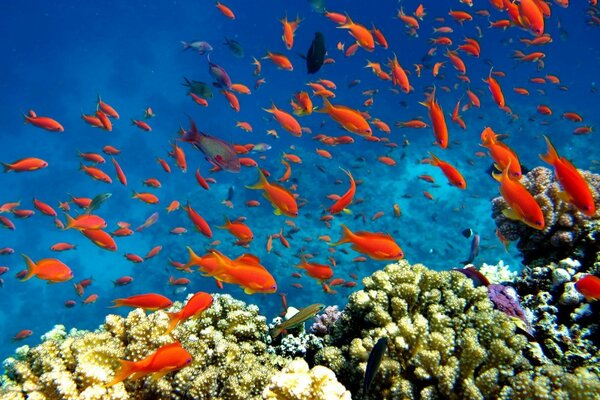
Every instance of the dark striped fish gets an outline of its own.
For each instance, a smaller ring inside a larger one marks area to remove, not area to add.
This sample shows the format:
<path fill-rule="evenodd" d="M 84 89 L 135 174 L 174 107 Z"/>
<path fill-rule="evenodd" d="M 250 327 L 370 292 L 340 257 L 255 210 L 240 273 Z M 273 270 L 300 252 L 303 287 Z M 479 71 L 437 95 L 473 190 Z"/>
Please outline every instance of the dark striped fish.
<path fill-rule="evenodd" d="M 363 392 L 365 394 L 367 393 L 378 370 L 381 363 L 382 359 L 385 354 L 387 347 L 388 337 L 383 337 L 379 339 L 370 352 L 366 368 L 364 381 Z"/>

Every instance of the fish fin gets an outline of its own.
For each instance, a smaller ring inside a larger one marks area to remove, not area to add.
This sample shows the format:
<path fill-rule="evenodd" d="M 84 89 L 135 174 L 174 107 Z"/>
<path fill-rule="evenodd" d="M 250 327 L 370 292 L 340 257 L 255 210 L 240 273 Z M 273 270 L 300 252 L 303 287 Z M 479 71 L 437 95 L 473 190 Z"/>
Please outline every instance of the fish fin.
<path fill-rule="evenodd" d="M 323 97 L 323 107 L 322 105 L 321 109 L 315 110 L 316 112 L 321 113 L 329 113 L 333 108 L 333 107 L 331 103 L 328 99 L 327 97 Z"/>
<path fill-rule="evenodd" d="M 180 315 L 179 311 L 174 313 L 167 313 L 167 314 L 169 318 L 169 324 L 165 334 L 169 334 L 172 330 L 176 328 L 180 321 Z"/>
<path fill-rule="evenodd" d="M 3 162 L 1 163 L 4 168 L 4 172 L 9 172 L 12 168 L 13 167 L 9 164 Z"/>
<path fill-rule="evenodd" d="M 556 150 L 550 140 L 547 136 L 543 136 L 546 142 L 548 148 L 547 153 L 543 154 L 539 154 L 541 159 L 549 164 L 553 165 L 559 160 L 559 156 Z"/>
<path fill-rule="evenodd" d="M 507 218 L 513 220 L 522 220 L 521 216 L 512 209 L 511 208 L 507 208 L 502 211 L 502 214 Z"/>
<path fill-rule="evenodd" d="M 351 242 L 352 240 L 353 233 L 343 224 L 341 224 L 342 232 L 342 237 L 338 242 L 332 243 L 327 243 L 331 246 L 335 246 L 346 243 Z"/>
<path fill-rule="evenodd" d="M 504 174 L 500 173 L 492 172 L 492 176 L 496 181 L 501 182 L 502 180 L 502 175 Z"/>
<path fill-rule="evenodd" d="M 353 214 L 352 210 L 348 209 L 349 208 L 344 208 L 342 211 L 346 214 L 352 215 Z"/>
<path fill-rule="evenodd" d="M 165 370 L 153 373 L 154 374 L 151 374 L 152 379 L 156 381 L 163 377 L 168 373 L 170 372 L 171 368 L 172 367 L 166 367 Z"/>
<path fill-rule="evenodd" d="M 255 293 L 256 293 L 256 291 L 250 288 L 246 287 L 245 289 L 244 287 L 244 292 L 249 295 L 251 295 Z"/>
<path fill-rule="evenodd" d="M 108 387 L 112 386 L 126 379 L 131 375 L 138 373 L 135 371 L 136 367 L 135 362 L 124 360 L 118 360 L 121 364 L 120 368 L 115 374 L 114 379 L 104 386 Z"/>
<path fill-rule="evenodd" d="M 282 215 L 282 211 L 278 208 L 277 207 L 274 211 L 274 214 L 278 216 Z"/>
<path fill-rule="evenodd" d="M 66 212 L 65 214 L 67 222 L 67 225 L 62 229 L 64 230 L 72 228 L 74 223 L 75 223 L 75 219 L 68 214 Z"/>

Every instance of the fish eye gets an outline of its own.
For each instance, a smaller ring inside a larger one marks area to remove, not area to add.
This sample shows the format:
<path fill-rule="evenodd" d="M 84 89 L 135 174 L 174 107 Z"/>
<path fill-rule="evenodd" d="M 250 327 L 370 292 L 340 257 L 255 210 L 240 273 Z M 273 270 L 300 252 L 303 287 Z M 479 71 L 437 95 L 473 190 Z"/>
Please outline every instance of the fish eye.
<path fill-rule="evenodd" d="M 535 224 L 538 226 L 543 226 L 544 222 L 545 221 L 541 221 L 537 220 L 539 221 L 535 221 Z"/>
<path fill-rule="evenodd" d="M 186 364 L 188 364 L 192 362 L 192 360 L 193 359 L 189 358 L 187 359 L 186 360 Z"/>

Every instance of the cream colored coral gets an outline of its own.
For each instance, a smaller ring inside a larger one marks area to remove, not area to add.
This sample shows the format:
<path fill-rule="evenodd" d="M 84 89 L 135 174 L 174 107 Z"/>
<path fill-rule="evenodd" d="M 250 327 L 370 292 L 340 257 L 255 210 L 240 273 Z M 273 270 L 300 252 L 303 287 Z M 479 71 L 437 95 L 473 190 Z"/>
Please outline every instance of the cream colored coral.
<path fill-rule="evenodd" d="M 271 384 L 263 391 L 263 399 L 270 400 L 351 400 L 351 393 L 341 384 L 337 380 L 335 373 L 328 368 L 321 366 L 316 366 L 309 370 L 308 364 L 302 359 L 296 359 L 288 364 L 282 371 L 271 378 Z"/>

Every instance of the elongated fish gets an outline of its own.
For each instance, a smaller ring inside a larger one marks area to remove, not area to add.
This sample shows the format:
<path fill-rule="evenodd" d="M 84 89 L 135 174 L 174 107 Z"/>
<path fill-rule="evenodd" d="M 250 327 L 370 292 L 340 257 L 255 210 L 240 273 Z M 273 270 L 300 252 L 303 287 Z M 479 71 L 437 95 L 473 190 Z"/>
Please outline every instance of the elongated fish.
<path fill-rule="evenodd" d="M 276 337 L 284 330 L 286 330 L 302 324 L 309 319 L 313 317 L 318 313 L 324 309 L 324 304 L 317 303 L 308 306 L 300 310 L 289 319 L 274 327 L 270 333 L 272 338 Z"/>
<path fill-rule="evenodd" d="M 480 238 L 481 237 L 477 234 L 476 233 L 473 237 L 471 244 L 469 256 L 467 260 L 463 261 L 462 262 L 463 265 L 471 264 L 477 256 L 479 252 Z"/>
<path fill-rule="evenodd" d="M 388 337 L 381 337 L 377 342 L 372 349 L 369 356 L 365 372 L 365 376 L 363 389 L 363 393 L 366 394 L 371 386 L 373 380 L 376 375 L 380 365 L 383 357 L 385 354 L 387 347 Z"/>

